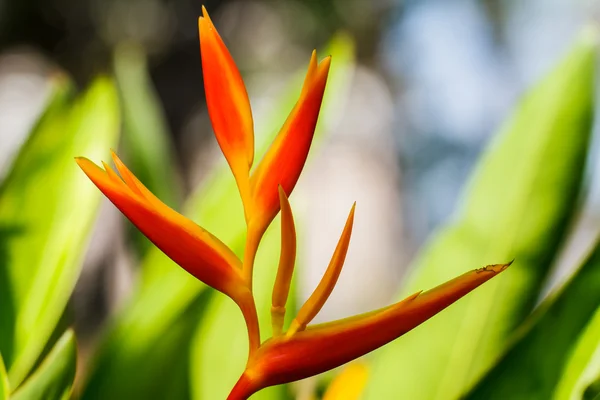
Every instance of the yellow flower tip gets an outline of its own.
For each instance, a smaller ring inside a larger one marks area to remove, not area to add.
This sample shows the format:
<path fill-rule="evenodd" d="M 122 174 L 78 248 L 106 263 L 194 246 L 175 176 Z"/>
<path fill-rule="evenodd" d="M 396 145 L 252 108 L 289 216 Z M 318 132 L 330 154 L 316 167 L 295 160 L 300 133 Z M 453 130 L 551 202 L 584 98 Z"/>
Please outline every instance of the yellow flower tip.
<path fill-rule="evenodd" d="M 280 203 L 283 203 L 286 198 L 287 200 L 287 196 L 281 184 L 279 184 L 278 187 L 278 191 L 280 199 Z"/>
<path fill-rule="evenodd" d="M 214 26 L 213 22 L 208 13 L 204 5 L 202 7 L 202 16 L 199 16 L 199 27 L 201 23 L 202 23 L 206 29 L 211 30 L 215 30 L 216 32 L 216 28 Z"/>
<path fill-rule="evenodd" d="M 324 85 L 327 79 L 331 64 L 331 57 L 327 57 L 321 61 L 318 66 L 315 81 L 320 82 L 318 81 L 322 81 Z"/>
<path fill-rule="evenodd" d="M 201 6 L 202 10 L 202 17 L 206 18 L 207 20 L 211 21 L 210 18 L 210 17 L 207 11 L 205 6 L 203 5 Z"/>
<path fill-rule="evenodd" d="M 415 293 L 409 296 L 404 300 L 406 301 L 410 301 L 414 300 L 420 295 L 423 293 L 423 290 L 420 290 Z"/>
<path fill-rule="evenodd" d="M 105 172 L 97 165 L 89 159 L 85 157 L 75 157 L 76 162 L 83 171 L 87 174 L 90 172 L 94 171 L 96 172 L 100 171 Z"/>
<path fill-rule="evenodd" d="M 138 180 L 122 161 L 112 149 L 111 151 L 111 155 L 116 168 L 125 184 L 136 194 L 140 196 L 143 199 L 147 199 L 153 201 L 154 195 L 151 194 Z"/>
<path fill-rule="evenodd" d="M 499 273 L 503 271 L 509 267 L 514 261 L 514 259 L 509 262 L 504 264 L 494 264 L 483 267 L 476 270 L 477 273 L 482 273 L 491 272 L 495 274 Z"/>
<path fill-rule="evenodd" d="M 121 183 L 123 182 L 119 176 L 116 173 L 108 164 L 103 161 L 101 161 L 102 165 L 103 166 L 106 173 L 111 179 L 112 180 L 117 183 Z"/>

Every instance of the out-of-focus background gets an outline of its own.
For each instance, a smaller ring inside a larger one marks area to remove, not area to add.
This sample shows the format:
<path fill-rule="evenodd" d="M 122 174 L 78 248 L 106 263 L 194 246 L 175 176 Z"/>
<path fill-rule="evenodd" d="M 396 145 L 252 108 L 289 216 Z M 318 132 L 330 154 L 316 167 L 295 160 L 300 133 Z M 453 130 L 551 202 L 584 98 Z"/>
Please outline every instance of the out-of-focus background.
<path fill-rule="evenodd" d="M 357 200 L 356 222 L 348 257 L 339 283 L 317 320 L 324 321 L 364 312 L 391 303 L 412 259 L 439 225 L 450 220 L 461 204 L 460 195 L 479 155 L 515 106 L 520 95 L 549 71 L 567 51 L 583 27 L 600 16 L 600 3 L 592 0 L 532 0 L 528 1 L 456 0 L 346 0 L 206 1 L 205 5 L 245 79 L 255 116 L 257 137 L 269 135 L 285 117 L 277 106 L 282 93 L 305 71 L 313 47 L 324 58 L 333 41 L 343 41 L 348 59 L 332 61 L 332 71 L 344 72 L 338 84 L 329 86 L 326 123 L 291 200 L 298 212 L 301 249 L 297 298 L 305 299 L 316 286 L 329 261 L 351 204 Z M 202 2 L 187 0 L 0 0 L 0 176 L 4 176 L 50 96 L 52 80 L 65 73 L 82 89 L 98 74 L 117 75 L 119 90 L 129 94 L 121 112 L 124 128 L 143 132 L 147 129 L 164 136 L 159 147 L 169 155 L 169 164 L 154 169 L 168 171 L 169 191 L 158 195 L 177 209 L 214 169 L 225 163 L 213 136 L 204 98 L 197 28 Z M 109 202 L 104 201 L 94 228 L 84 267 L 71 301 L 76 329 L 84 357 L 92 351 L 107 322 L 127 301 L 139 277 L 138 266 L 149 244 L 140 241 L 124 218 Z M 600 193 L 594 162 L 589 162 L 585 188 L 591 195 L 585 224 L 578 228 L 573 250 L 562 257 L 564 272 L 591 239 L 598 220 Z"/>

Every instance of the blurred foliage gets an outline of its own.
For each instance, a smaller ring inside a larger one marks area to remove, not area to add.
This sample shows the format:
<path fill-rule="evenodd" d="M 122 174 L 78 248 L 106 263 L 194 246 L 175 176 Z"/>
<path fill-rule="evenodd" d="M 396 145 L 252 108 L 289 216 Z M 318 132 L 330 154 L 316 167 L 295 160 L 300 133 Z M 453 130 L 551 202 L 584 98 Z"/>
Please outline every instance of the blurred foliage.
<path fill-rule="evenodd" d="M 462 212 L 456 220 L 437 235 L 417 259 L 407 283 L 402 291 L 403 296 L 446 280 L 466 269 L 488 264 L 515 261 L 508 273 L 487 284 L 483 290 L 476 291 L 447 310 L 377 353 L 365 399 L 399 398 L 422 399 L 441 399 L 456 398 L 485 372 L 499 356 L 511 333 L 532 309 L 576 209 L 592 126 L 594 68 L 596 53 L 596 32 L 585 32 L 575 47 L 553 71 L 527 94 L 480 162 L 464 200 Z"/>
<path fill-rule="evenodd" d="M 73 157 L 81 152 L 94 156 L 102 156 L 116 143 L 119 125 L 116 91 L 107 78 L 99 78 L 82 97 L 73 104 L 71 85 L 63 76 L 55 80 L 55 90 L 49 105 L 21 151 L 0 190 L 0 320 L 0 350 L 8 372 L 11 389 L 16 391 L 43 355 L 45 349 L 52 346 L 51 340 L 64 311 L 79 274 L 90 231 L 96 216 L 100 197 L 74 164 Z M 37 391 L 33 382 L 29 394 Z M 33 394 L 27 398 L 34 399 Z"/>
<path fill-rule="evenodd" d="M 579 333 L 579 338 L 574 339 L 570 344 L 570 354 L 563 369 L 554 394 L 554 399 L 581 399 L 586 388 L 596 377 L 600 376 L 600 301 L 596 303 L 596 309 L 594 314 L 590 319 L 585 328 Z M 572 321 L 568 315 L 563 321 Z M 585 308 L 591 305 L 584 304 Z"/>
<path fill-rule="evenodd" d="M 125 161 L 150 191 L 157 195 L 165 204 L 175 208 L 179 203 L 179 192 L 172 154 L 172 146 L 170 140 L 163 110 L 151 83 L 144 51 L 140 46 L 131 43 L 119 45 L 115 52 L 114 69 L 121 102 L 123 126 L 122 141 L 120 151 Z M 128 225 L 131 229 L 142 252 L 150 247 L 150 242 L 136 229 L 132 225 Z"/>
<path fill-rule="evenodd" d="M 215 384 L 226 380 L 224 371 L 212 368 L 208 371 L 188 377 L 192 336 L 189 332 L 193 324 L 200 326 L 200 332 L 205 332 L 202 327 L 211 326 L 210 332 L 216 332 L 224 338 L 232 335 L 230 342 L 222 341 L 214 350 L 220 360 L 233 347 L 232 342 L 247 346 L 243 340 L 247 340 L 245 329 L 231 331 L 229 327 L 220 327 L 203 322 L 230 300 L 218 296 L 212 297 L 212 291 L 205 291 L 206 287 L 177 266 L 159 250 L 153 247 L 148 252 L 141 266 L 141 279 L 138 287 L 129 302 L 113 321 L 92 364 L 82 395 L 83 399 L 127 399 L 132 397 L 173 398 L 173 393 L 187 393 L 187 387 L 197 388 L 198 381 L 210 391 L 209 381 Z M 188 200 L 184 206 L 184 213 L 216 236 L 241 257 L 245 241 L 245 225 L 242 207 L 235 183 L 227 166 L 224 161 L 206 181 Z M 334 111 L 333 98 L 349 84 L 348 74 L 353 62 L 353 49 L 351 41 L 345 36 L 338 36 L 331 44 L 327 52 L 333 56 L 336 67 L 330 74 L 327 91 L 319 124 L 328 119 L 328 114 Z M 257 150 L 259 154 L 265 150 L 296 101 L 305 71 L 301 70 L 292 86 L 284 91 L 283 100 L 279 102 L 264 131 L 269 134 L 257 137 Z M 163 348 L 165 337 L 169 337 L 174 327 L 182 332 L 177 340 L 170 341 L 176 351 L 161 353 L 171 365 L 177 365 L 183 370 L 178 373 L 179 378 L 168 385 L 162 385 L 165 375 L 164 362 L 151 363 L 147 361 L 156 358 L 156 348 Z M 255 278 L 258 288 L 258 282 L 271 279 L 271 288 L 277 263 L 263 262 L 258 259 Z M 273 238 L 274 244 L 269 246 L 265 237 L 265 248 L 269 247 L 268 258 L 278 260 L 278 240 Z M 234 324 L 240 317 L 238 309 L 223 310 L 221 315 L 230 317 Z M 207 359 L 203 354 L 199 360 L 192 359 L 192 369 Z M 231 371 L 237 371 L 236 360 L 231 360 Z M 270 291 L 261 291 L 265 298 L 270 299 Z M 245 351 L 236 353 L 243 362 Z M 174 389 L 175 382 L 182 385 Z M 156 386 L 147 383 L 156 381 Z M 191 315 L 195 321 L 188 321 Z"/>
<path fill-rule="evenodd" d="M 577 343 L 577 339 L 582 333 L 600 305 L 600 247 L 597 247 L 578 272 L 555 298 L 548 299 L 547 304 L 543 304 L 521 331 L 521 335 L 501 359 L 465 398 L 470 399 L 551 399 L 563 372 L 563 368 Z M 561 399 L 572 398 L 570 392 L 554 398 Z M 596 346 L 600 340 L 600 336 L 595 336 Z M 592 331 L 599 332 L 598 327 L 593 327 Z M 594 353 L 585 351 L 588 355 Z"/>
<path fill-rule="evenodd" d="M 35 371 L 29 379 L 11 396 L 11 400 L 31 400 L 35 399 L 46 400 L 66 400 L 71 398 L 71 392 L 76 370 L 77 350 L 73 331 L 69 330 L 58 340 L 55 346 L 39 367 Z"/>

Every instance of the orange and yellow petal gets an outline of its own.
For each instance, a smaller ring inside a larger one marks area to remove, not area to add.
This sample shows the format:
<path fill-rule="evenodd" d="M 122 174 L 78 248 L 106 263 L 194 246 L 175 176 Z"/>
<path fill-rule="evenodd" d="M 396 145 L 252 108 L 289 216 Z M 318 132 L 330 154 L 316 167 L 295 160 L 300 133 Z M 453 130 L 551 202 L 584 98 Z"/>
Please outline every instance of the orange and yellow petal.
<path fill-rule="evenodd" d="M 271 339 L 263 345 L 252 359 L 240 380 L 239 392 L 244 388 L 256 391 L 269 386 L 291 382 L 319 374 L 349 362 L 388 343 L 413 329 L 496 275 L 507 268 L 509 264 L 498 264 L 471 271 L 426 292 L 415 294 L 393 305 L 371 313 L 325 324 L 313 326 L 290 337 L 285 336 Z"/>
<path fill-rule="evenodd" d="M 236 299 L 244 287 L 240 275 L 241 262 L 226 246 L 215 237 L 193 222 L 162 203 L 137 179 L 113 153 L 114 160 L 121 175 L 120 177 L 104 163 L 105 171 L 86 158 L 77 158 L 76 161 L 87 176 L 132 223 L 153 243 L 175 262 L 191 274 L 206 284 Z"/>
<path fill-rule="evenodd" d="M 345 259 L 349 245 L 354 220 L 355 204 L 352 207 L 341 235 L 333 255 L 326 271 L 318 286 L 300 309 L 297 315 L 292 322 L 290 328 L 286 334 L 289 337 L 297 332 L 305 329 L 307 324 L 311 322 L 321 309 L 329 297 L 332 292 L 341 272 Z"/>
<path fill-rule="evenodd" d="M 316 53 L 313 53 L 300 97 L 298 101 L 272 144 L 253 173 L 250 181 L 253 198 L 253 204 L 251 220 L 252 229 L 261 235 L 279 211 L 278 188 L 280 184 L 288 197 L 295 186 L 306 160 L 312 141 L 319 114 L 331 61 L 328 56 L 317 66 Z"/>
<path fill-rule="evenodd" d="M 281 247 L 280 258 L 272 295 L 272 306 L 271 310 L 273 335 L 277 336 L 281 334 L 286 310 L 285 308 L 289 293 L 295 262 L 296 254 L 296 231 L 291 207 L 288 199 L 280 185 L 279 191 L 281 214 Z"/>
<path fill-rule="evenodd" d="M 203 75 L 207 106 L 209 114 L 216 138 L 229 164 L 236 179 L 243 200 L 247 202 L 250 196 L 249 187 L 249 171 L 253 162 L 254 152 L 254 144 L 253 121 L 248 95 L 240 73 L 232 57 L 212 22 L 205 8 L 203 6 L 203 16 L 198 20 Z"/>

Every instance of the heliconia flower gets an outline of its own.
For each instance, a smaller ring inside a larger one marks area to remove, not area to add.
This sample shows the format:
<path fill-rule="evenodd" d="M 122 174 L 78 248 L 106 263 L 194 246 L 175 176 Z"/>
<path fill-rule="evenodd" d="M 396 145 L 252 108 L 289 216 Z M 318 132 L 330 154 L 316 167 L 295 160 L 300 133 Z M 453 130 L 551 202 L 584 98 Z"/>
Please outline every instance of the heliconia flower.
<path fill-rule="evenodd" d="M 199 27 L 204 78 L 208 109 L 217 140 L 234 175 L 243 202 L 247 227 L 247 236 L 244 258 L 241 262 L 230 249 L 213 235 L 164 204 L 144 186 L 113 152 L 113 160 L 120 176 L 103 162 L 103 169 L 85 158 L 76 158 L 77 163 L 92 181 L 135 226 L 169 257 L 196 278 L 232 298 L 240 308 L 247 326 L 249 341 L 249 354 L 246 368 L 228 398 L 232 400 L 244 400 L 262 388 L 306 378 L 330 370 L 355 359 L 388 343 L 419 325 L 502 271 L 511 264 L 495 264 L 469 272 L 424 293 L 418 292 L 389 307 L 338 321 L 313 326 L 309 325 L 328 299 L 340 275 L 349 246 L 353 226 L 355 205 L 351 210 L 326 272 L 315 290 L 301 308 L 285 333 L 284 320 L 296 255 L 296 234 L 293 215 L 288 197 L 296 184 L 307 158 L 316 126 L 330 66 L 329 56 L 318 64 L 315 51 L 312 55 L 300 97 L 281 130 L 255 170 L 251 173 L 254 149 L 253 123 L 248 96 L 239 72 L 204 8 Z M 273 290 L 271 310 L 273 337 L 261 344 L 256 306 L 252 292 L 252 270 L 254 259 L 261 237 L 279 211 L 281 211 L 281 250 L 278 270 Z"/>
<path fill-rule="evenodd" d="M 498 264 L 471 271 L 426 292 L 418 292 L 391 306 L 369 313 L 333 322 L 312 326 L 291 336 L 284 335 L 273 338 L 264 343 L 250 359 L 245 371 L 229 396 L 229 400 L 247 399 L 250 395 L 265 387 L 291 382 L 319 374 L 351 361 L 384 345 L 406 333 L 427 320 L 500 272 L 506 269 L 510 264 Z"/>

